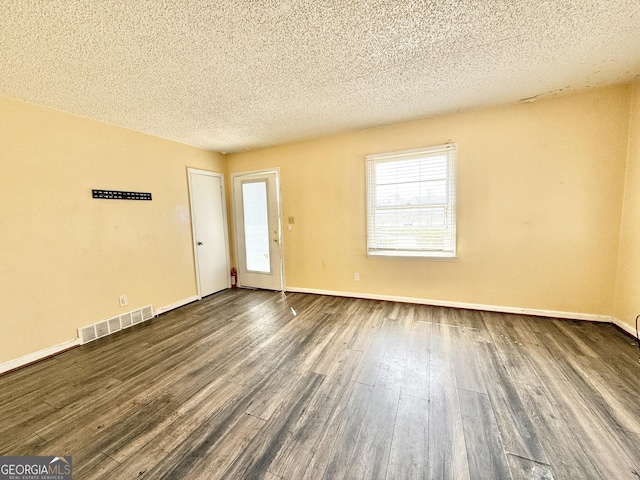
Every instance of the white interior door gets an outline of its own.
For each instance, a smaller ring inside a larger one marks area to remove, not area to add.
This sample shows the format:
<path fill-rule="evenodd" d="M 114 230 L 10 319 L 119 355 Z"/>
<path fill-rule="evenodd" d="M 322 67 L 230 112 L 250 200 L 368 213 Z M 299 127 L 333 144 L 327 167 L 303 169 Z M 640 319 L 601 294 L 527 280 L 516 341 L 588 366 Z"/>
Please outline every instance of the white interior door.
<path fill-rule="evenodd" d="M 238 282 L 240 286 L 276 290 L 283 289 L 283 274 L 280 219 L 279 186 L 278 171 L 266 171 L 237 174 L 233 176 L 233 189 L 234 219 L 236 238 L 236 248 L 238 264 Z"/>
<path fill-rule="evenodd" d="M 198 296 L 203 297 L 230 287 L 228 236 L 223 175 L 211 172 L 193 169 L 188 169 L 191 203 L 192 223 L 198 290 Z"/>

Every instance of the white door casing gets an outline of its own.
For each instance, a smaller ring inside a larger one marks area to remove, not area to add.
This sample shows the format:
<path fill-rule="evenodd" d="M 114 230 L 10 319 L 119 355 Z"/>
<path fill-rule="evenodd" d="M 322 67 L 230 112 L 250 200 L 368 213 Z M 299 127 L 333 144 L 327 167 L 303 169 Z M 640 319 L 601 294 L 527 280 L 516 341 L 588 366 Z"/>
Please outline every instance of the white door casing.
<path fill-rule="evenodd" d="M 222 174 L 189 168 L 188 173 L 191 209 L 193 238 L 198 294 L 200 298 L 230 287 L 230 266 L 228 233 L 224 184 L 224 178 Z"/>

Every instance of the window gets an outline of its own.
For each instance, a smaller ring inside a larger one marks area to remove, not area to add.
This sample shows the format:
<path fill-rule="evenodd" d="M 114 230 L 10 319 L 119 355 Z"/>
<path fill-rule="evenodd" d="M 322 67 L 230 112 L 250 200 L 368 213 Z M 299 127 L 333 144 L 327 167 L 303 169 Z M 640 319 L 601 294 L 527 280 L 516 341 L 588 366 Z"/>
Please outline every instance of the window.
<path fill-rule="evenodd" d="M 371 256 L 422 257 L 456 257 L 455 208 L 455 176 L 456 144 L 448 144 L 435 147 L 381 154 L 367 155 L 366 160 L 367 190 L 367 253 Z"/>

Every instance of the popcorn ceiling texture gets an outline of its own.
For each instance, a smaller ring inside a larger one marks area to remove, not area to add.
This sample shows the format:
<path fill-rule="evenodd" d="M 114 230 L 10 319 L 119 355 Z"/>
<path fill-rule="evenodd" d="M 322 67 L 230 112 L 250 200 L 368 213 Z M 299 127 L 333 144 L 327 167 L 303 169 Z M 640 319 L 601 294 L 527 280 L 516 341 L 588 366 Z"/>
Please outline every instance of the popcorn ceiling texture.
<path fill-rule="evenodd" d="M 640 74 L 640 2 L 633 0 L 444 0 L 419 1 L 383 0 L 149 0 L 139 1 L 3 0 L 0 4 L 0 94 L 6 95 L 207 149 L 225 152 L 243 150 L 352 130 L 400 122 L 461 110 L 512 102 L 532 97 L 631 80 Z"/>

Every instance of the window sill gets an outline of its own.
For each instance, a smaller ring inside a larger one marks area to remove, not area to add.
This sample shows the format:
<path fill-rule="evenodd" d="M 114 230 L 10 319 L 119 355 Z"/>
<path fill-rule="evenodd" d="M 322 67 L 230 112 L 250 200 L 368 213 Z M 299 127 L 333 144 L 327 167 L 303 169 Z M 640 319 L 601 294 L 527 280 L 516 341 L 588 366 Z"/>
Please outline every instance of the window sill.
<path fill-rule="evenodd" d="M 446 252 L 410 252 L 388 251 L 374 251 L 366 253 L 369 258 L 407 259 L 441 260 L 445 261 L 448 260 L 456 260 L 458 256 L 454 253 Z"/>

